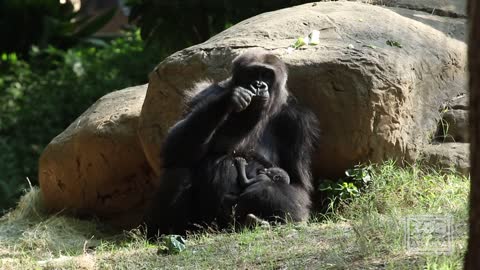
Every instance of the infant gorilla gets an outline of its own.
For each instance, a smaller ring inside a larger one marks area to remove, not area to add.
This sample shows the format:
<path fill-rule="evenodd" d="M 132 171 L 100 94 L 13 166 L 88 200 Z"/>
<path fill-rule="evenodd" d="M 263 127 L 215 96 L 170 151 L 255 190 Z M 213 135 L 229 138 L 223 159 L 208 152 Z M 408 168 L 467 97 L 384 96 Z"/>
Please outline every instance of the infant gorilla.
<path fill-rule="evenodd" d="M 277 167 L 265 167 L 258 169 L 257 175 L 249 179 L 246 174 L 247 161 L 241 157 L 235 157 L 235 165 L 237 170 L 239 183 L 243 190 L 236 200 L 235 215 L 237 220 L 242 224 L 246 224 L 251 223 L 251 219 L 257 217 L 268 221 L 285 222 L 288 218 L 285 214 L 285 208 L 296 206 L 285 205 L 279 204 L 269 199 L 285 194 L 280 194 L 282 189 L 276 188 L 276 186 L 286 185 L 290 185 L 290 178 L 287 172 L 281 168 Z M 254 213 L 249 212 L 248 209 L 257 209 Z"/>
<path fill-rule="evenodd" d="M 237 169 L 239 181 L 241 186 L 245 189 L 243 193 L 248 192 L 251 188 L 253 184 L 260 182 L 267 181 L 271 181 L 275 182 L 280 183 L 290 184 L 290 177 L 286 171 L 278 167 L 274 167 L 259 169 L 258 173 L 254 178 L 248 179 L 246 175 L 246 168 L 247 162 L 244 158 L 240 157 L 235 157 L 235 165 Z"/>

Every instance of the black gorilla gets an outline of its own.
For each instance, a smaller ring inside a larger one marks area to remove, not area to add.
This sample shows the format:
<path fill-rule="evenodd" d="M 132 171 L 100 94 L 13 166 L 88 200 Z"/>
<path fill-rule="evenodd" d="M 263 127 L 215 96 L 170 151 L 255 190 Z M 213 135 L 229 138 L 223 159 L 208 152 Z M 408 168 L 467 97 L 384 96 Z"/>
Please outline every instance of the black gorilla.
<path fill-rule="evenodd" d="M 193 226 L 213 223 L 222 228 L 232 221 L 232 208 L 237 202 L 225 199 L 241 195 L 244 189 L 237 180 L 238 174 L 235 164 L 236 157 L 243 157 L 249 162 L 245 169 L 247 177 L 251 178 L 257 176 L 257 170 L 265 167 L 265 162 L 284 169 L 290 177 L 290 184 L 272 185 L 264 185 L 269 196 L 263 198 L 258 196 L 246 205 L 244 213 L 250 213 L 269 220 L 271 214 L 265 215 L 264 210 L 273 210 L 276 216 L 287 216 L 295 222 L 308 219 L 312 186 L 310 168 L 312 147 L 317 136 L 317 119 L 312 113 L 299 107 L 286 89 L 287 69 L 284 63 L 276 56 L 264 50 L 254 49 L 239 56 L 233 61 L 232 76 L 224 81 L 211 85 L 195 94 L 187 104 L 187 110 L 183 118 L 170 129 L 162 148 L 163 170 L 161 185 L 145 218 L 148 234 L 165 233 L 181 233 L 196 228 Z"/>
<path fill-rule="evenodd" d="M 252 213 L 251 209 L 255 209 L 255 215 L 271 221 L 273 220 L 284 221 L 289 218 L 288 214 L 294 212 L 296 208 L 285 202 L 280 202 L 280 205 L 263 202 L 275 202 L 275 198 L 281 196 L 279 193 L 284 189 L 283 187 L 290 184 L 290 178 L 287 172 L 278 167 L 267 167 L 258 170 L 258 174 L 254 177 L 249 179 L 246 174 L 246 165 L 248 164 L 244 158 L 238 157 L 235 161 L 238 174 L 238 179 L 239 183 L 244 189 L 239 196 L 225 195 L 229 199 L 234 201 L 234 213 L 236 220 L 242 224 L 248 223 L 248 215 Z"/>
<path fill-rule="evenodd" d="M 282 169 L 278 167 L 266 166 L 263 168 L 257 170 L 257 175 L 254 177 L 249 179 L 247 175 L 246 176 L 247 171 L 246 167 L 248 164 L 246 160 L 242 157 L 237 157 L 235 160 L 235 165 L 237 170 L 239 182 L 242 187 L 247 188 L 253 184 L 260 182 L 273 182 L 286 184 L 290 184 L 290 178 L 287 172 Z M 242 193 L 248 192 L 245 189 Z"/>

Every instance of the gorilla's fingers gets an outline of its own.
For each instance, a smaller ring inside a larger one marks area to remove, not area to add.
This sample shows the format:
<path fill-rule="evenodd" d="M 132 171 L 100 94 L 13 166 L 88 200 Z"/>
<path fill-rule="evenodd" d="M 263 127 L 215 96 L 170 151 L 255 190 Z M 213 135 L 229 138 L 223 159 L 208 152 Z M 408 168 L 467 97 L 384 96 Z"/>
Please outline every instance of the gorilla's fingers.
<path fill-rule="evenodd" d="M 245 158 L 241 157 L 237 156 L 239 157 L 235 157 L 235 162 L 239 164 L 242 164 L 247 165 L 247 160 L 246 162 Z"/>
<path fill-rule="evenodd" d="M 234 111 L 238 112 L 242 110 L 246 107 L 246 105 L 243 100 L 239 95 L 238 93 L 234 92 L 232 98 L 233 107 Z"/>
<path fill-rule="evenodd" d="M 238 97 L 238 101 L 237 101 L 239 105 L 238 107 L 240 110 L 238 111 L 242 111 L 243 110 L 249 105 L 250 101 L 250 100 L 247 99 L 242 97 Z"/>
<path fill-rule="evenodd" d="M 233 105 L 236 112 L 239 112 L 247 108 L 251 101 L 253 96 L 254 96 L 254 93 L 253 93 L 247 89 L 240 87 L 238 87 L 234 89 L 233 94 L 232 101 L 233 99 Z"/>
<path fill-rule="evenodd" d="M 260 89 L 257 93 L 257 96 L 262 98 L 267 99 L 271 96 L 270 95 L 268 91 L 269 90 L 264 90 Z"/>
<path fill-rule="evenodd" d="M 249 91 L 244 91 L 246 92 L 240 92 L 239 95 L 245 100 L 249 103 L 254 95 L 254 94 Z"/>
<path fill-rule="evenodd" d="M 250 88 L 251 90 L 256 96 L 258 92 L 258 90 L 253 83 L 252 85 L 251 83 Z"/>

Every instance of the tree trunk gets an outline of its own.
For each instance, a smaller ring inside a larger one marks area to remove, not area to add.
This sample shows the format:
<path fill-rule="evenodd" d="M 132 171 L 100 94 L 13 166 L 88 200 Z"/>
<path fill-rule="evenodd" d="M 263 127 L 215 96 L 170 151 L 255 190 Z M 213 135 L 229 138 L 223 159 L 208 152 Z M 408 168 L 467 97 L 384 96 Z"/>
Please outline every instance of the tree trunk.
<path fill-rule="evenodd" d="M 468 245 L 468 250 L 465 259 L 465 269 L 472 270 L 476 270 L 480 269 L 480 121 L 480 31 L 480 4 L 478 0 L 469 0 L 468 5 L 468 9 L 470 25 L 470 33 L 469 40 L 468 55 L 470 78 L 470 123 L 471 145 L 471 177 L 470 200 L 470 225 Z"/>

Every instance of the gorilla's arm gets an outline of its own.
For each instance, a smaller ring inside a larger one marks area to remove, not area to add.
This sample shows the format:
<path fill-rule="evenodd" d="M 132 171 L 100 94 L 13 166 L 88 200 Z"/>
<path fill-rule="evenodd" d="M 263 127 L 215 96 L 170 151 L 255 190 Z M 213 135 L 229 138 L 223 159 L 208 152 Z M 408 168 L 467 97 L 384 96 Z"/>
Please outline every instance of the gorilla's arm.
<path fill-rule="evenodd" d="M 203 158 L 215 137 L 214 134 L 231 114 L 240 112 L 246 109 L 249 105 L 255 93 L 249 90 L 239 86 L 232 86 L 230 80 L 219 84 L 213 84 L 208 87 L 195 96 L 189 104 L 190 112 L 180 121 L 170 129 L 164 143 L 163 149 L 164 167 L 189 167 Z M 222 146 L 226 149 L 235 144 L 235 140 L 229 140 L 229 143 Z"/>
<path fill-rule="evenodd" d="M 237 170 L 239 182 L 241 187 L 244 188 L 248 187 L 248 186 L 257 182 L 262 181 L 259 176 L 255 177 L 251 179 L 248 179 L 246 175 L 246 167 L 247 163 L 245 159 L 240 157 L 236 157 L 234 161 Z"/>
<path fill-rule="evenodd" d="M 279 162 L 279 166 L 287 172 L 290 177 L 290 184 L 300 188 L 310 193 L 313 189 L 311 172 L 311 156 L 314 145 L 319 136 L 318 121 L 316 117 L 312 112 L 302 108 L 296 104 L 296 100 L 290 98 L 288 102 L 283 108 L 281 112 L 276 116 L 272 123 L 275 134 L 279 134 L 278 136 Z"/>
<path fill-rule="evenodd" d="M 231 95 L 230 91 L 216 84 L 212 84 L 199 95 L 203 99 L 192 101 L 195 103 L 187 115 L 170 129 L 162 147 L 164 162 L 164 166 L 169 168 L 174 167 L 189 167 L 193 162 L 202 158 L 208 146 L 209 141 L 218 127 L 226 118 L 231 110 L 231 105 L 228 99 Z"/>

